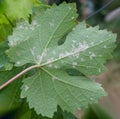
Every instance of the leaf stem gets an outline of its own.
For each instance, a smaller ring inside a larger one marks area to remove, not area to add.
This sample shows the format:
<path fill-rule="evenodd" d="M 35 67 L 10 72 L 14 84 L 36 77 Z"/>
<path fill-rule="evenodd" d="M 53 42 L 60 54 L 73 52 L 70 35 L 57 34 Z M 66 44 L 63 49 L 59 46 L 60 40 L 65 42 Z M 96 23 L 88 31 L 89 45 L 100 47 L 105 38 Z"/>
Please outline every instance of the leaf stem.
<path fill-rule="evenodd" d="M 13 77 L 9 80 L 0 86 L 0 90 L 1 90 L 14 81 L 20 77 L 27 72 L 35 68 L 39 68 L 41 66 L 39 65 L 35 65 L 31 66 L 27 68 L 15 76 Z"/>

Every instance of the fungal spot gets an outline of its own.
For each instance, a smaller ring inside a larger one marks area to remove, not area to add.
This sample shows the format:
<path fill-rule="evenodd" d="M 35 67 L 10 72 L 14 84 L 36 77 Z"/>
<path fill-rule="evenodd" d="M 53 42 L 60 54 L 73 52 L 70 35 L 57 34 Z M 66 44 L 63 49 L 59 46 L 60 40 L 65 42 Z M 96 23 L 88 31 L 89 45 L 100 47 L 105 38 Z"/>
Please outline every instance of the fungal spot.
<path fill-rule="evenodd" d="M 72 65 L 73 68 L 76 68 L 77 64 L 77 62 L 73 62 Z"/>
<path fill-rule="evenodd" d="M 70 10 L 73 8 L 69 7 L 67 8 Z"/>
<path fill-rule="evenodd" d="M 37 21 L 35 19 L 32 23 L 32 25 L 37 26 L 39 25 Z"/>
<path fill-rule="evenodd" d="M 91 101 L 93 101 L 93 98 L 90 98 Z"/>
<path fill-rule="evenodd" d="M 82 61 L 80 62 L 84 62 L 84 59 L 83 58 L 79 59 Z"/>
<path fill-rule="evenodd" d="M 40 55 L 37 56 L 37 61 L 36 61 L 38 65 L 39 65 L 42 59 L 42 56 Z"/>
<path fill-rule="evenodd" d="M 90 56 L 89 56 L 91 60 L 97 55 L 93 54 L 95 53 L 89 52 Z"/>
<path fill-rule="evenodd" d="M 71 29 L 74 31 L 75 31 L 75 28 Z"/>
<path fill-rule="evenodd" d="M 54 27 L 54 22 L 49 22 L 50 27 Z"/>
<path fill-rule="evenodd" d="M 70 18 L 73 20 L 75 17 Z"/>
<path fill-rule="evenodd" d="M 52 78 L 53 82 L 55 80 L 57 80 L 57 78 L 53 76 Z"/>
<path fill-rule="evenodd" d="M 28 27 L 23 28 L 27 30 L 28 30 Z"/>
<path fill-rule="evenodd" d="M 20 65 L 22 63 L 18 61 L 17 60 L 16 65 Z"/>
<path fill-rule="evenodd" d="M 107 48 L 107 46 L 105 45 L 102 47 Z"/>
<path fill-rule="evenodd" d="M 51 52 L 55 55 L 57 53 L 54 51 Z"/>
<path fill-rule="evenodd" d="M 94 44 L 94 42 L 91 42 L 92 47 Z"/>
<path fill-rule="evenodd" d="M 30 49 L 32 55 L 35 56 L 35 49 L 37 48 L 34 47 Z"/>
<path fill-rule="evenodd" d="M 25 90 L 26 92 L 29 88 L 29 86 L 25 85 Z"/>
<path fill-rule="evenodd" d="M 32 26 L 30 28 L 32 31 L 36 29 L 34 28 L 36 27 Z"/>
<path fill-rule="evenodd" d="M 47 65 L 47 67 L 52 68 L 52 64 L 51 63 Z"/>
<path fill-rule="evenodd" d="M 57 69 L 60 67 L 58 65 L 54 65 L 54 68 Z"/>
<path fill-rule="evenodd" d="M 101 72 L 101 69 L 99 67 L 98 72 Z"/>
<path fill-rule="evenodd" d="M 59 58 L 62 58 L 66 56 L 66 54 L 61 53 L 60 55 L 59 53 Z"/>
<path fill-rule="evenodd" d="M 52 63 L 50 62 L 54 61 L 54 58 L 51 58 L 47 60 L 47 63 Z"/>
<path fill-rule="evenodd" d="M 73 40 L 71 41 L 74 43 L 77 41 Z"/>
<path fill-rule="evenodd" d="M 17 28 L 22 29 L 23 29 L 25 28 L 21 25 Z"/>
<path fill-rule="evenodd" d="M 77 66 L 77 62 L 73 62 L 72 65 Z"/>

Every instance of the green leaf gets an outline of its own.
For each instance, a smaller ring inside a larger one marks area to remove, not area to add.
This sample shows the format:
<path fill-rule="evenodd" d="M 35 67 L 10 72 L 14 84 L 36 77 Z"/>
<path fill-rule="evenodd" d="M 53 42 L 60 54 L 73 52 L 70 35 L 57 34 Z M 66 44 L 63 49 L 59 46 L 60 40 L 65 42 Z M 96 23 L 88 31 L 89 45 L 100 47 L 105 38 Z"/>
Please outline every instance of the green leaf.
<path fill-rule="evenodd" d="M 29 14 L 32 14 L 32 8 L 37 5 L 39 4 L 39 0 L 23 0 L 25 1 L 18 0 L 14 1 L 16 0 L 5 0 L 1 2 L 0 5 L 1 6 L 0 13 L 0 17 L 1 15 L 0 19 L 0 23 L 9 23 L 8 19 L 12 21 L 12 20 L 16 19 L 14 20 L 22 18 L 27 19 L 29 16 Z M 7 16 L 8 18 L 5 17 Z"/>
<path fill-rule="evenodd" d="M 0 42 L 6 40 L 7 40 L 8 35 L 12 34 L 12 27 L 9 25 L 3 24 L 1 25 L 0 26 Z"/>
<path fill-rule="evenodd" d="M 0 91 L 0 116 L 5 113 L 9 111 L 11 111 L 15 109 L 20 106 L 22 100 L 20 98 L 20 89 L 22 82 L 21 84 L 21 79 L 19 79 L 17 80 L 8 86 L 4 89 Z M 0 71 L 0 85 L 1 85 L 7 81 L 15 75 L 21 71 L 21 69 L 19 68 L 15 68 L 11 71 Z"/>
<path fill-rule="evenodd" d="M 57 110 L 57 104 L 64 110 L 69 111 L 73 113 L 78 109 L 85 108 L 87 107 L 88 103 L 92 103 L 97 102 L 98 99 L 105 95 L 104 91 L 99 84 L 95 83 L 95 81 L 86 77 L 93 75 L 97 75 L 105 71 L 104 62 L 111 57 L 111 53 L 115 47 L 114 43 L 117 36 L 105 30 L 99 30 L 99 27 L 92 27 L 86 28 L 86 24 L 84 22 L 80 23 L 74 28 L 73 27 L 76 25 L 76 16 L 77 18 L 76 12 L 75 5 L 71 4 L 63 4 L 59 6 L 54 6 L 50 9 L 49 9 L 44 12 L 39 16 L 37 16 L 35 20 L 34 19 L 31 25 L 26 22 L 21 22 L 14 30 L 13 35 L 9 37 L 9 44 L 10 48 L 7 53 L 13 63 L 14 61 L 16 66 L 21 66 L 28 63 L 33 64 L 39 66 L 39 70 L 35 74 L 30 77 L 26 78 L 23 82 L 21 97 L 24 98 L 26 97 L 29 104 L 30 108 L 34 108 L 38 115 L 40 113 L 44 116 L 52 117 L 54 112 Z M 72 76 L 65 72 L 72 68 L 74 72 L 76 69 L 78 72 L 78 76 Z M 59 45 L 58 44 L 60 40 L 65 38 L 66 35 L 66 39 L 63 44 Z M 83 75 L 82 77 L 79 72 Z M 67 35 L 68 31 L 70 33 Z"/>
<path fill-rule="evenodd" d="M 39 64 L 41 56 L 42 54 L 43 56 L 47 49 L 47 47 L 50 47 L 57 46 L 57 43 L 59 39 L 60 39 L 69 32 L 76 23 L 75 23 L 77 15 L 76 14 L 75 4 L 70 4 L 68 5 L 64 4 L 59 6 L 54 6 L 50 9 L 49 9 L 41 15 L 39 16 L 34 20 L 33 20 L 32 24 L 25 22 L 20 23 L 17 28 L 16 27 L 13 34 L 10 38 L 9 36 L 9 44 L 11 48 L 9 51 L 9 57 L 11 57 L 11 61 L 16 62 L 16 66 L 20 66 L 26 64 L 26 63 L 30 63 Z M 27 53 L 27 58 L 26 56 Z"/>
<path fill-rule="evenodd" d="M 35 108 L 35 110 L 39 115 L 40 113 L 44 116 L 52 117 L 54 112 L 57 110 L 57 104 L 64 110 L 71 111 L 69 112 L 74 112 L 78 109 L 85 108 L 87 107 L 88 103 L 92 103 L 96 102 L 99 98 L 105 95 L 105 94 L 102 88 L 96 83 L 93 80 L 85 78 L 86 77 L 75 76 L 73 77 L 68 75 L 65 71 L 57 70 L 51 70 L 51 68 L 48 72 L 48 69 L 41 68 L 36 74 L 24 80 L 24 84 L 22 87 L 22 92 L 21 96 L 22 98 L 27 97 L 27 100 L 29 103 L 30 108 Z"/>

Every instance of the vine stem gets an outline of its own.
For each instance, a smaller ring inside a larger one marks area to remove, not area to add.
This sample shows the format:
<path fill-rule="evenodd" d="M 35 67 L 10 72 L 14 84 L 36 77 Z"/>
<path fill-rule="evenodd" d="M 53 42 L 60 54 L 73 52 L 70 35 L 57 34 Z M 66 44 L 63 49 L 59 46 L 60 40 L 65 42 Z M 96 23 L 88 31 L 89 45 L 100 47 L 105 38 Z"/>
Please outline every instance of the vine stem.
<path fill-rule="evenodd" d="M 35 65 L 31 66 L 27 68 L 15 76 L 10 79 L 6 82 L 0 86 L 0 90 L 2 90 L 4 88 L 17 79 L 27 72 L 35 68 L 39 68 L 41 66 L 39 65 Z"/>

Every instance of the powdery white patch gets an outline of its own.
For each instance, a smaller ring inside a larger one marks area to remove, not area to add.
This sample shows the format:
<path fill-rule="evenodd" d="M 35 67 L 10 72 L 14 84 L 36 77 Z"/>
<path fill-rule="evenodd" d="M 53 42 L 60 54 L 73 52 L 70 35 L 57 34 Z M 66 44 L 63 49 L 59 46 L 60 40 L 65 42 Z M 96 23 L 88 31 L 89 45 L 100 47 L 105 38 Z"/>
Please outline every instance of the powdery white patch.
<path fill-rule="evenodd" d="M 29 86 L 25 85 L 25 90 L 26 92 L 29 88 Z"/>
<path fill-rule="evenodd" d="M 69 5 L 68 9 L 71 10 L 72 9 Z"/>
<path fill-rule="evenodd" d="M 90 53 L 89 51 L 89 56 L 91 60 L 95 57 L 97 56 L 93 53 L 91 51 Z"/>
<path fill-rule="evenodd" d="M 26 27 L 23 28 L 27 30 L 30 28 L 26 26 Z"/>
<path fill-rule="evenodd" d="M 36 63 L 39 65 L 42 59 L 42 56 L 40 55 L 38 55 L 36 59 Z"/>
<path fill-rule="evenodd" d="M 35 27 L 33 26 L 28 27 L 33 31 L 34 29 L 35 31 Z"/>
<path fill-rule="evenodd" d="M 74 43 L 77 41 L 73 40 L 71 41 Z"/>
<path fill-rule="evenodd" d="M 18 28 L 19 29 L 24 29 L 24 26 L 23 25 L 19 25 Z"/>
<path fill-rule="evenodd" d="M 73 45 L 72 43 L 71 45 L 74 50 L 75 46 L 74 43 Z"/>
<path fill-rule="evenodd" d="M 18 61 L 17 60 L 16 65 L 20 65 L 21 63 L 22 62 Z"/>
<path fill-rule="evenodd" d="M 73 62 L 72 65 L 73 68 L 76 68 L 77 64 L 77 62 Z"/>
<path fill-rule="evenodd" d="M 93 46 L 94 44 L 94 42 L 89 43 Z"/>
<path fill-rule="evenodd" d="M 33 20 L 32 23 L 33 26 L 39 26 L 38 22 L 35 20 Z"/>
<path fill-rule="evenodd" d="M 84 62 L 84 59 L 83 58 L 79 59 L 82 61 L 80 62 Z"/>
<path fill-rule="evenodd" d="M 73 62 L 72 65 L 77 66 L 77 62 Z"/>
<path fill-rule="evenodd" d="M 58 77 L 53 76 L 52 79 L 53 81 L 58 79 L 56 78 Z"/>
<path fill-rule="evenodd" d="M 77 107 L 77 110 L 81 110 L 80 106 L 78 109 Z"/>
<path fill-rule="evenodd" d="M 35 56 L 35 49 L 37 48 L 34 47 L 30 49 L 32 55 Z"/>
<path fill-rule="evenodd" d="M 9 46 L 13 47 L 14 46 L 17 44 L 12 40 L 9 42 Z"/>
<path fill-rule="evenodd" d="M 54 27 L 54 22 L 49 22 L 50 27 Z"/>
<path fill-rule="evenodd" d="M 57 65 L 54 65 L 55 70 L 56 69 L 57 69 L 61 68 Z"/>
<path fill-rule="evenodd" d="M 71 21 L 72 20 L 76 17 L 71 17 Z"/>
<path fill-rule="evenodd" d="M 75 28 L 71 29 L 74 31 L 75 31 Z"/>
<path fill-rule="evenodd" d="M 47 67 L 52 68 L 52 63 L 51 63 L 47 65 Z"/>
<path fill-rule="evenodd" d="M 54 60 L 54 58 L 49 58 L 51 59 L 47 59 L 47 63 L 52 63 Z"/>
<path fill-rule="evenodd" d="M 101 69 L 99 67 L 98 72 L 101 72 Z"/>
<path fill-rule="evenodd" d="M 103 48 L 107 48 L 106 44 L 105 46 L 104 44 Z"/>
<path fill-rule="evenodd" d="M 79 53 L 75 53 L 74 55 L 73 53 L 73 57 L 74 57 L 78 59 L 80 56 L 80 54 Z"/>
<path fill-rule="evenodd" d="M 74 49 L 77 51 L 83 51 L 87 49 L 89 47 L 87 43 L 84 41 L 83 43 L 79 43 L 79 44 L 78 48 Z"/>
<path fill-rule="evenodd" d="M 80 46 L 82 50 L 85 50 L 89 47 L 87 43 L 84 41 L 83 43 L 79 43 L 79 48 Z"/>
<path fill-rule="evenodd" d="M 59 58 L 62 58 L 68 55 L 62 53 L 60 55 L 59 53 Z"/>
<path fill-rule="evenodd" d="M 52 52 L 54 56 L 56 54 L 57 53 L 53 50 Z"/>

